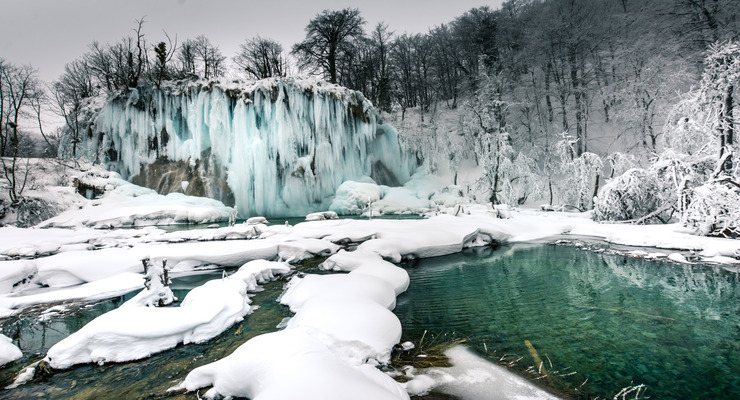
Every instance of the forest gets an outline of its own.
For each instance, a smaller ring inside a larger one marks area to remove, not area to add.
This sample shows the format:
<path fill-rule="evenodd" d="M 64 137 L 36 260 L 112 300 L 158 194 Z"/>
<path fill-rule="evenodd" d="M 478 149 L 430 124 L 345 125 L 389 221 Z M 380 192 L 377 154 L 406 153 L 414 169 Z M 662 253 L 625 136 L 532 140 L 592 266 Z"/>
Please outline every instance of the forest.
<path fill-rule="evenodd" d="M 399 131 L 406 146 L 416 151 L 433 173 L 448 174 L 456 184 L 459 169 L 472 166 L 479 168 L 478 190 L 484 190 L 487 203 L 515 205 L 538 201 L 556 209 L 592 210 L 596 220 L 662 223 L 678 220 L 704 234 L 736 237 L 740 232 L 740 163 L 733 162 L 736 94 L 734 88 L 740 78 L 739 3 L 732 0 L 509 0 L 498 9 L 477 7 L 423 34 L 400 33 L 403 27 L 368 26 L 358 9 L 326 10 L 307 21 L 305 39 L 288 47 L 264 36 L 246 38 L 237 54 L 227 57 L 204 35 L 182 40 L 171 34 L 151 40 L 145 18 L 137 20 L 131 32 L 114 43 L 91 42 L 86 53 L 66 64 L 64 73 L 54 82 L 45 86 L 32 67 L 0 60 L 2 111 L 0 118 L 0 146 L 11 203 L 21 202 L 24 180 L 13 172 L 21 157 L 48 153 L 76 159 L 76 145 L 88 126 L 86 107 L 100 98 L 144 86 L 160 86 L 164 81 L 227 78 L 258 79 L 311 74 L 363 93 Z M 62 130 L 48 132 L 42 128 L 41 107 L 52 109 L 65 120 Z M 43 151 L 34 150 L 32 135 L 20 129 L 22 119 L 37 120 Z"/>

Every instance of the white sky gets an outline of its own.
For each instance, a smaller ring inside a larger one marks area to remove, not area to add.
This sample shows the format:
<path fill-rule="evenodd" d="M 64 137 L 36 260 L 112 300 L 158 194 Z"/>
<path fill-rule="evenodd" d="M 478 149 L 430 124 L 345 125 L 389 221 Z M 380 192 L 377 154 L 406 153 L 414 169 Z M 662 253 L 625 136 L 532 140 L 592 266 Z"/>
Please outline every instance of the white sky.
<path fill-rule="evenodd" d="M 289 0 L 76 0 L 2 0 L 3 5 L 0 14 L 0 57 L 14 64 L 31 64 L 39 70 L 40 77 L 47 82 L 54 80 L 62 73 L 65 64 L 83 55 L 92 41 L 97 40 L 103 43 L 112 43 L 131 33 L 137 19 L 145 16 L 144 34 L 150 46 L 165 39 L 163 29 L 180 42 L 204 33 L 230 59 L 244 40 L 258 35 L 279 41 L 287 51 L 305 36 L 304 28 L 315 15 L 325 9 L 336 10 L 348 7 L 359 8 L 369 30 L 379 22 L 386 22 L 395 33 L 422 33 L 439 24 L 447 23 L 471 8 L 485 5 L 498 9 L 503 0 L 331 0 L 311 1 Z"/>

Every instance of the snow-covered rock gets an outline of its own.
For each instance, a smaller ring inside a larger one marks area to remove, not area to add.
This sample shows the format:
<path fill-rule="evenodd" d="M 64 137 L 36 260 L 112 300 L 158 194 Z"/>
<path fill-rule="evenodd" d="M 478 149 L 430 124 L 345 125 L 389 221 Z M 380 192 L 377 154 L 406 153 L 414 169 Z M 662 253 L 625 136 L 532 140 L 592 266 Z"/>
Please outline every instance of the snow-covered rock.
<path fill-rule="evenodd" d="M 12 340 L 6 336 L 0 333 L 0 366 L 7 364 L 7 363 L 18 359 L 22 357 L 23 355 L 20 349 L 12 343 Z"/>
<path fill-rule="evenodd" d="M 374 367 L 369 365 L 351 366 L 341 360 L 323 343 L 301 329 L 287 329 L 283 331 L 258 336 L 248 341 L 227 357 L 193 370 L 178 388 L 193 391 L 203 387 L 214 386 L 206 392 L 205 397 L 211 399 L 217 396 L 235 396 L 263 400 L 303 399 L 310 400 L 388 400 L 409 399 L 408 395 L 400 385 Z"/>

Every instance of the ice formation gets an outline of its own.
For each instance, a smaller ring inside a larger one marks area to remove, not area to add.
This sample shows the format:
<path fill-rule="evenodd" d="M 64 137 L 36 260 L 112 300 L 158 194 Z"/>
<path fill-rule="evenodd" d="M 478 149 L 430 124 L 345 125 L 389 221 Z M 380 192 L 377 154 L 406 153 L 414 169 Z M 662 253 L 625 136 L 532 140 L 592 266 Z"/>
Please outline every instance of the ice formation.
<path fill-rule="evenodd" d="M 380 184 L 398 185 L 407 181 L 417 165 L 417 159 L 401 149 L 395 129 L 379 120 L 371 104 L 360 93 L 312 79 L 270 79 L 247 83 L 225 80 L 220 81 L 168 83 L 159 88 L 139 88 L 109 99 L 96 113 L 82 143 L 83 151 L 89 159 L 101 159 L 124 177 L 157 189 L 161 193 L 178 191 L 220 199 L 229 204 L 233 201 L 242 216 L 300 216 L 327 209 L 338 187 L 345 181 L 371 177 Z"/>

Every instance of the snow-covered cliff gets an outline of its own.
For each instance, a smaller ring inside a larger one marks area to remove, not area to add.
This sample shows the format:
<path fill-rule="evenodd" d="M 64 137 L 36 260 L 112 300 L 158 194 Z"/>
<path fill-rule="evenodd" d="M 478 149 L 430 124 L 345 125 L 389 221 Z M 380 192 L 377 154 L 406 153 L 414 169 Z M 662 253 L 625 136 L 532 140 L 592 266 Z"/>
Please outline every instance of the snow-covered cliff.
<path fill-rule="evenodd" d="M 270 79 L 254 82 L 222 81 L 167 83 L 160 88 L 132 89 L 127 94 L 109 98 L 94 115 L 91 126 L 82 139 L 81 150 L 89 159 L 100 159 L 125 178 L 165 193 L 178 191 L 217 198 L 238 207 L 240 215 L 296 216 L 327 208 L 341 182 L 369 176 L 381 184 L 398 185 L 407 181 L 417 165 L 416 157 L 401 149 L 395 128 L 380 122 L 371 104 L 361 93 L 312 79 Z"/>

